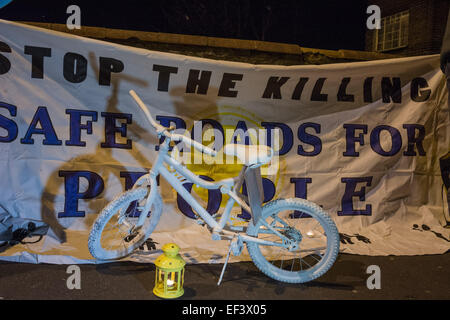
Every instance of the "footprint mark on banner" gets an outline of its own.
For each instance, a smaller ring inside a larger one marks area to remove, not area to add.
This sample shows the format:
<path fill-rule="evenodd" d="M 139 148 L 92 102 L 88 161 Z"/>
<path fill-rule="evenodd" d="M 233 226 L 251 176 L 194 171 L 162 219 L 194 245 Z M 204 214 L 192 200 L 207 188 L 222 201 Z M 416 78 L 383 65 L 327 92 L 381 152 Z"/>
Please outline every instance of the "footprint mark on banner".
<path fill-rule="evenodd" d="M 370 239 L 362 235 L 358 234 L 350 235 L 342 233 L 339 233 L 340 238 L 340 242 L 343 244 L 354 244 L 354 241 L 353 243 L 352 238 L 356 238 L 356 240 L 369 244 L 371 243 Z"/>
<path fill-rule="evenodd" d="M 448 242 L 450 242 L 450 240 L 448 239 L 443 235 L 442 234 L 432 230 L 431 229 L 430 227 L 422 223 L 421 230 L 417 224 L 414 224 L 412 230 L 421 231 L 419 232 L 427 231 L 433 233 L 435 236 Z"/>

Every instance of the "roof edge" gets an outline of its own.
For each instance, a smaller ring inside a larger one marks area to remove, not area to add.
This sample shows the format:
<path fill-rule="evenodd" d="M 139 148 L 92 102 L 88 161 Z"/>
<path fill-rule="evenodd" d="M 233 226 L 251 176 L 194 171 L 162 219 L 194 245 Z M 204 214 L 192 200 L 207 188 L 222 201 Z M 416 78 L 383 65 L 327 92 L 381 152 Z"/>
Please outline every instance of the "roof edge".
<path fill-rule="evenodd" d="M 64 24 L 18 21 L 19 23 L 86 37 L 100 39 L 110 39 L 125 40 L 131 38 L 136 38 L 142 41 L 164 43 L 168 44 L 189 45 L 222 48 L 228 48 L 242 50 L 251 50 L 274 53 L 295 55 L 310 54 L 320 54 L 331 58 L 366 61 L 371 60 L 388 59 L 402 57 L 399 55 L 387 54 L 383 53 L 364 51 L 342 49 L 336 50 L 331 50 L 301 47 L 300 45 L 263 41 L 235 39 L 191 35 L 141 31 L 84 26 L 80 29 L 69 30 Z"/>

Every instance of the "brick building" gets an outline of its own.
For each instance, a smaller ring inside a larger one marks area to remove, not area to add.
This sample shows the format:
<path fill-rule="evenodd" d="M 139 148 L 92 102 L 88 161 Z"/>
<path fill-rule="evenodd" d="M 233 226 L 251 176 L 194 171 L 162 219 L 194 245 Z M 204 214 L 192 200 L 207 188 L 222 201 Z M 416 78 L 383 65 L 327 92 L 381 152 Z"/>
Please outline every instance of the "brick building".
<path fill-rule="evenodd" d="M 148 32 L 142 31 L 126 30 L 84 26 L 80 29 L 69 30 L 65 24 L 60 24 L 33 22 L 21 22 L 26 24 L 81 36 L 140 48 L 212 59 L 234 61 L 255 64 L 290 65 L 323 64 L 396 58 L 398 56 L 386 53 L 349 50 L 344 49 L 336 50 L 329 50 L 301 47 L 295 44 L 224 38 L 177 34 Z"/>
<path fill-rule="evenodd" d="M 450 5 L 450 1 L 446 0 L 372 0 L 369 4 L 374 4 L 379 6 L 381 10 L 381 29 L 377 30 L 368 30 L 366 33 L 366 51 L 373 51 L 407 56 L 435 54 L 440 52 L 442 40 L 445 30 Z"/>

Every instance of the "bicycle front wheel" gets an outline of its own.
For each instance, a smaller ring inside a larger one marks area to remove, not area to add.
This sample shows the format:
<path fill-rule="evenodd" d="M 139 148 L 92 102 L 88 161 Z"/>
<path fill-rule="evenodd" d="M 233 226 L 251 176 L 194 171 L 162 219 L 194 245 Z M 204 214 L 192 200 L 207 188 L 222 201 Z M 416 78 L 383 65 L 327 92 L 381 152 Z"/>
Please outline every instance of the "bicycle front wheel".
<path fill-rule="evenodd" d="M 102 260 L 118 259 L 126 256 L 130 254 L 137 248 L 141 246 L 155 228 L 159 220 L 162 210 L 162 200 L 160 196 L 156 196 L 149 212 L 142 212 L 143 206 L 150 191 L 150 187 L 144 186 L 135 188 L 120 194 L 105 207 L 100 214 L 92 227 L 88 242 L 89 251 L 93 257 Z M 135 226 L 141 213 L 147 215 L 143 225 L 139 227 Z"/>
<path fill-rule="evenodd" d="M 311 202 L 301 199 L 281 199 L 270 202 L 263 207 L 260 219 L 256 225 L 251 224 L 247 230 L 248 235 L 274 243 L 276 245 L 269 245 L 250 242 L 246 243 L 248 251 L 255 265 L 268 276 L 279 281 L 291 283 L 304 283 L 315 279 L 321 276 L 331 268 L 335 261 L 339 251 L 339 233 L 333 221 L 322 208 Z"/>

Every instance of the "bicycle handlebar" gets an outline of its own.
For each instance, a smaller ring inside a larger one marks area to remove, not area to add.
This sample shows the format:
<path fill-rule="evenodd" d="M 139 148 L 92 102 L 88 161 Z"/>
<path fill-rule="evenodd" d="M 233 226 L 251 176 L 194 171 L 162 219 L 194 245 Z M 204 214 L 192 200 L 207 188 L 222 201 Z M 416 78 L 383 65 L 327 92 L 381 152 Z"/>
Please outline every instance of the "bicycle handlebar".
<path fill-rule="evenodd" d="M 158 134 L 162 134 L 167 137 L 173 141 L 182 141 L 187 144 L 194 147 L 196 149 L 201 152 L 215 157 L 218 153 L 214 150 L 201 144 L 196 141 L 189 138 L 183 135 L 177 134 L 171 134 L 166 127 L 163 126 L 154 121 L 148 108 L 145 104 L 136 93 L 133 89 L 129 91 L 130 94 L 144 113 L 150 124 L 154 127 Z"/>
<path fill-rule="evenodd" d="M 130 90 L 129 93 L 133 98 L 138 105 L 142 110 L 150 123 L 155 129 L 158 133 L 162 133 L 163 131 L 167 129 L 159 124 L 155 121 L 154 121 L 148 108 L 145 104 L 135 92 L 134 90 Z"/>
<path fill-rule="evenodd" d="M 211 156 L 216 156 L 217 152 L 214 150 L 202 144 L 183 135 L 177 134 L 170 134 L 172 140 L 175 141 L 182 141 L 189 145 L 193 146 L 194 148 L 203 153 L 207 154 Z"/>

